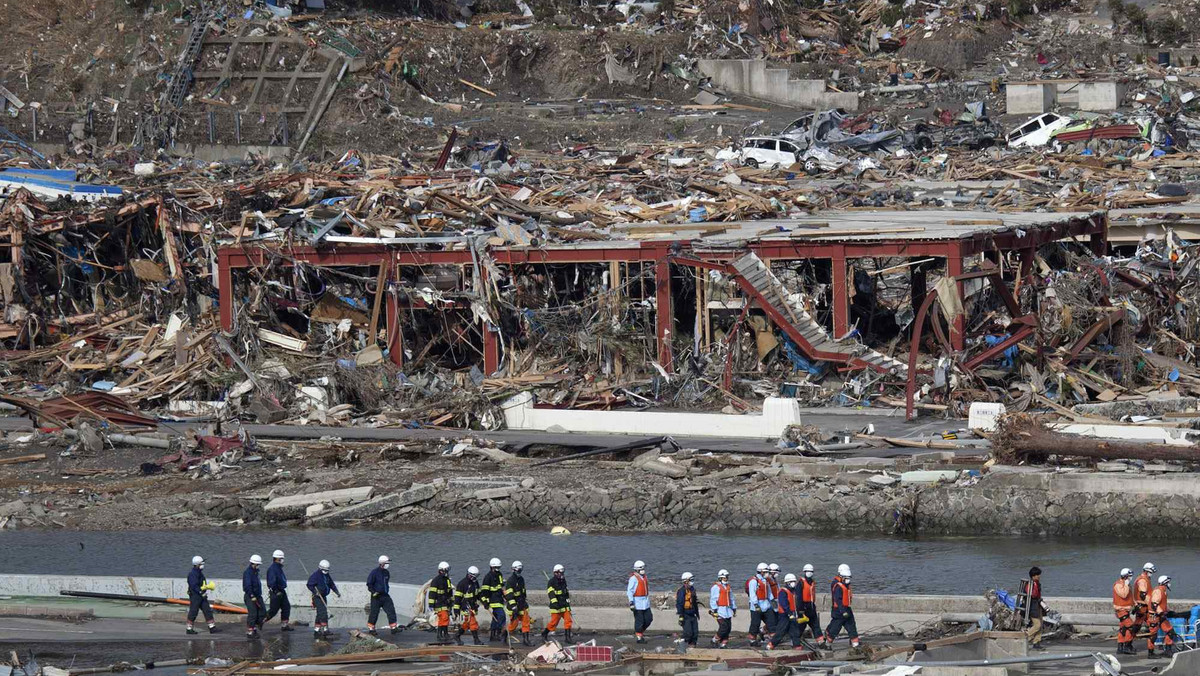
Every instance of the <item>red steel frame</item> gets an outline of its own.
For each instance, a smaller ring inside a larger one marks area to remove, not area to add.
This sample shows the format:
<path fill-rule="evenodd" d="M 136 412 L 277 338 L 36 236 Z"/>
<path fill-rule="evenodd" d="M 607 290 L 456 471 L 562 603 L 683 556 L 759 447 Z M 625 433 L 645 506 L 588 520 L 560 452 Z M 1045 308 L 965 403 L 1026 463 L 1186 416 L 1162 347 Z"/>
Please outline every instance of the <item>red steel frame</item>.
<path fill-rule="evenodd" d="M 1107 217 L 1101 212 L 1055 224 L 1023 227 L 998 233 L 985 232 L 957 239 L 929 240 L 884 239 L 867 241 L 759 240 L 746 247 L 765 261 L 780 260 L 829 259 L 833 267 L 832 309 L 834 334 L 840 336 L 849 332 L 849 295 L 848 260 L 861 257 L 941 257 L 947 259 L 947 275 L 962 276 L 964 259 L 985 252 L 1031 252 L 1041 245 L 1063 239 L 1089 237 L 1093 252 L 1100 253 L 1107 249 Z M 469 250 L 415 251 L 379 244 L 340 244 L 317 247 L 297 245 L 275 250 L 257 243 L 221 246 L 217 251 L 220 319 L 223 332 L 233 331 L 233 270 L 263 265 L 279 254 L 281 264 L 305 263 L 316 266 L 375 266 L 390 261 L 389 283 L 401 267 L 449 264 L 466 266 L 472 262 Z M 673 312 L 670 287 L 670 256 L 683 255 L 715 262 L 729 261 L 745 251 L 713 250 L 689 240 L 658 240 L 633 246 L 569 248 L 493 248 L 489 254 L 501 265 L 558 263 L 653 262 L 655 266 L 656 328 L 659 364 L 671 371 L 673 360 L 670 347 Z M 399 303 L 395 295 L 389 295 L 387 305 L 387 342 L 393 362 L 402 363 Z M 484 371 L 490 375 L 499 368 L 499 338 L 492 328 L 484 327 Z M 951 331 L 952 348 L 962 350 L 965 318 L 959 317 Z"/>

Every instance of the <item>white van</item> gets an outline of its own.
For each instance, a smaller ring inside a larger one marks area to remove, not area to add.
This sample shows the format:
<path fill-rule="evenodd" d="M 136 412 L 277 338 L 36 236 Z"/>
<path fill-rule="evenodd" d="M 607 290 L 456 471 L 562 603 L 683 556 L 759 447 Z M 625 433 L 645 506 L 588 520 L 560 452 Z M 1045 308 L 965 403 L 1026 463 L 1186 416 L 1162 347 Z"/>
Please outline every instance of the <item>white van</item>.
<path fill-rule="evenodd" d="M 1074 122 L 1071 118 L 1053 113 L 1045 113 L 1027 121 L 1007 135 L 1008 146 L 1012 148 L 1023 147 L 1038 147 L 1047 144 L 1053 137 L 1056 132 L 1069 126 Z"/>
<path fill-rule="evenodd" d="M 799 147 L 791 141 L 774 137 L 751 137 L 744 140 L 740 155 L 741 163 L 745 166 L 752 167 L 777 168 L 787 168 L 800 161 Z"/>

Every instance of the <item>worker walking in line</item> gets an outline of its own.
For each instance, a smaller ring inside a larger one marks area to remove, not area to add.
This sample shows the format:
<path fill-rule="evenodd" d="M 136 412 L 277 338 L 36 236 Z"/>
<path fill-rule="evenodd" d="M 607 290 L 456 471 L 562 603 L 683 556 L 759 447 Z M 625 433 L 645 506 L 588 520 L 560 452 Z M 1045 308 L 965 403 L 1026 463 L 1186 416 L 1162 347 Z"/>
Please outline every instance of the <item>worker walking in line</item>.
<path fill-rule="evenodd" d="M 266 619 L 266 608 L 262 598 L 262 587 L 259 575 L 259 569 L 262 563 L 261 557 L 256 554 L 250 557 L 249 564 L 243 574 L 242 584 L 244 595 L 244 600 L 247 610 L 246 624 L 247 628 L 247 639 L 253 639 L 258 637 L 260 628 Z"/>
<path fill-rule="evenodd" d="M 450 612 L 454 596 L 454 589 L 450 577 L 451 565 L 447 562 L 443 561 L 438 564 L 437 573 L 431 581 L 427 596 L 427 604 L 431 612 L 435 614 L 436 641 L 440 643 L 448 643 L 450 639 L 449 632 Z"/>
<path fill-rule="evenodd" d="M 852 609 L 851 570 L 847 564 L 841 564 L 838 568 L 838 574 L 833 579 L 831 586 L 831 620 L 825 635 L 825 642 L 831 647 L 843 628 L 845 628 L 850 639 L 852 649 L 859 647 L 860 643 L 855 620 Z"/>
<path fill-rule="evenodd" d="M 523 565 L 520 561 L 513 561 L 511 568 L 511 574 L 504 587 L 504 596 L 510 616 L 507 631 L 509 636 L 520 627 L 523 645 L 529 646 L 533 645 L 530 638 L 531 622 L 526 584 L 522 575 Z"/>
<path fill-rule="evenodd" d="M 806 619 L 800 623 L 801 638 L 803 638 L 805 630 L 810 631 L 819 648 L 826 648 L 826 640 L 821 628 L 819 614 L 815 601 L 816 597 L 815 590 L 815 567 L 811 564 L 805 564 L 802 570 L 802 576 L 798 582 L 800 614 Z"/>
<path fill-rule="evenodd" d="M 1042 596 L 1042 587 L 1040 579 L 1042 572 L 1039 567 L 1033 566 L 1029 571 L 1028 601 L 1030 624 L 1026 632 L 1031 649 L 1041 651 L 1046 649 L 1041 645 L 1044 624 L 1043 619 L 1046 609 Z"/>
<path fill-rule="evenodd" d="M 650 605 L 648 578 L 645 572 L 645 563 L 639 559 L 634 564 L 632 573 L 627 583 L 626 591 L 630 609 L 634 616 L 634 630 L 637 643 L 645 643 L 644 634 L 648 629 L 653 620 L 653 616 Z"/>
<path fill-rule="evenodd" d="M 1119 628 L 1117 636 L 1117 654 L 1134 654 L 1133 643 L 1135 636 L 1131 631 L 1134 623 L 1134 606 L 1133 591 L 1131 583 L 1132 571 L 1126 567 L 1120 571 L 1118 580 L 1114 584 L 1112 589 L 1113 609 L 1119 623 Z"/>
<path fill-rule="evenodd" d="M 570 603 L 570 594 L 565 577 L 565 567 L 561 564 L 556 564 L 553 568 L 553 573 L 547 584 L 547 591 L 550 619 L 542 633 L 542 642 L 549 642 L 549 636 L 556 630 L 560 620 L 564 623 L 565 640 L 569 645 L 572 641 L 572 630 L 573 626 Z"/>
<path fill-rule="evenodd" d="M 763 638 L 762 629 L 766 616 L 771 610 L 774 600 L 767 582 L 769 568 L 766 563 L 758 563 L 755 575 L 747 580 L 746 588 L 748 596 L 748 604 L 750 611 L 750 617 L 748 633 L 751 646 L 759 646 Z"/>
<path fill-rule="evenodd" d="M 453 612 L 457 629 L 455 640 L 455 644 L 462 645 L 462 636 L 466 631 L 470 631 L 475 645 L 483 645 L 478 633 L 479 626 L 477 616 L 480 593 L 480 589 L 478 581 L 479 569 L 471 565 L 467 570 L 467 574 L 457 583 L 454 592 Z"/>
<path fill-rule="evenodd" d="M 370 604 L 368 618 L 368 634 L 377 635 L 376 624 L 380 611 L 384 612 L 388 620 L 390 630 L 393 635 L 400 631 L 397 622 L 397 617 L 393 600 L 390 596 L 390 574 L 389 570 L 390 560 L 388 556 L 382 554 L 378 559 L 378 564 L 368 576 L 366 585 L 370 594 Z"/>
<path fill-rule="evenodd" d="M 776 628 L 776 619 L 778 615 L 778 601 L 781 590 L 781 580 L 780 582 L 781 569 L 779 565 L 775 563 L 771 563 L 768 567 L 768 573 L 766 580 L 771 591 L 772 603 L 772 609 L 766 614 L 767 635 L 774 635 Z"/>
<path fill-rule="evenodd" d="M 1135 580 L 1133 586 L 1134 614 L 1134 624 L 1131 630 L 1135 637 L 1148 622 L 1148 615 L 1149 597 L 1154 588 L 1153 575 L 1157 572 L 1155 565 L 1151 562 L 1146 562 L 1141 573 Z"/>
<path fill-rule="evenodd" d="M 1147 639 L 1148 647 L 1148 658 L 1171 657 L 1176 652 L 1175 643 L 1180 640 L 1170 620 L 1170 613 L 1168 605 L 1168 593 L 1172 579 L 1168 576 L 1164 575 L 1158 578 L 1158 584 L 1150 594 L 1148 613 L 1148 624 L 1149 634 Z M 1155 638 L 1160 632 L 1163 636 L 1163 653 L 1155 653 Z"/>
<path fill-rule="evenodd" d="M 784 638 L 790 636 L 793 648 L 801 647 L 801 625 L 807 622 L 807 618 L 801 615 L 799 603 L 796 592 L 797 586 L 797 577 L 789 572 L 785 577 L 778 601 L 779 612 L 776 623 L 776 630 L 767 643 L 767 649 L 771 650 L 782 642 Z"/>
<path fill-rule="evenodd" d="M 321 560 L 318 565 L 318 569 L 311 574 L 307 581 L 306 586 L 312 597 L 312 605 L 315 610 L 315 619 L 313 628 L 315 637 L 325 638 L 329 636 L 329 616 L 327 599 L 331 592 L 335 594 L 340 598 L 341 594 L 330 574 L 331 567 L 329 561 Z"/>
<path fill-rule="evenodd" d="M 506 622 L 504 592 L 505 580 L 500 570 L 501 564 L 500 558 L 492 558 L 489 562 L 490 571 L 484 578 L 480 586 L 481 599 L 491 611 L 490 641 L 507 640 L 505 626 Z"/>
<path fill-rule="evenodd" d="M 728 570 L 722 569 L 718 573 L 717 580 L 710 589 L 710 598 L 709 603 L 710 613 L 717 621 L 718 629 L 711 641 L 713 646 L 723 648 L 727 647 L 732 625 L 732 619 L 737 616 L 736 602 L 728 581 L 729 575 Z"/>
<path fill-rule="evenodd" d="M 186 634 L 198 634 L 194 627 L 194 623 L 198 615 L 202 612 L 208 625 L 209 633 L 218 633 L 212 609 L 207 596 L 208 592 L 215 588 L 215 584 L 207 581 L 203 571 L 205 563 L 203 558 L 197 555 L 192 558 L 192 566 L 187 578 L 187 585 L 189 601 L 189 606 L 186 623 Z"/>
<path fill-rule="evenodd" d="M 697 594 L 694 588 L 693 580 L 694 576 L 689 572 L 684 572 L 681 576 L 681 584 L 676 593 L 676 609 L 681 629 L 681 638 L 687 646 L 697 646 L 699 634 L 698 624 L 699 612 L 699 606 Z"/>
<path fill-rule="evenodd" d="M 264 619 L 263 624 L 271 621 L 278 614 L 282 622 L 281 631 L 292 631 L 293 629 L 290 623 L 290 613 L 291 607 L 287 592 L 287 579 L 283 568 L 284 560 L 284 551 L 275 549 L 272 556 L 274 562 L 269 566 L 266 577 L 269 597 L 269 611 Z"/>

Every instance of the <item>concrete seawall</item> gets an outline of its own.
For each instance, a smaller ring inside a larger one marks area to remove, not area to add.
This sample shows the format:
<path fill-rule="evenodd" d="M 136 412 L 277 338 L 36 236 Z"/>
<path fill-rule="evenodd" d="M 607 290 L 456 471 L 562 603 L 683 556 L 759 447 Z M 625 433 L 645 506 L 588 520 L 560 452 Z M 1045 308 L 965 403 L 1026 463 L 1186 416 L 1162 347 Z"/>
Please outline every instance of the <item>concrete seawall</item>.
<path fill-rule="evenodd" d="M 481 524 L 500 524 L 521 527 L 561 525 L 574 529 L 677 531 L 766 530 L 801 532 L 847 532 L 881 534 L 974 535 L 1130 536 L 1171 539 L 1200 537 L 1200 476 L 1191 473 L 1170 475 L 1030 472 L 1020 468 L 994 468 L 971 484 L 880 485 L 869 481 L 873 470 L 896 470 L 875 459 L 818 462 L 803 458 L 806 462 L 765 467 L 732 481 L 702 483 L 665 479 L 649 484 L 640 479 L 601 488 L 559 489 L 532 482 L 501 491 L 479 492 L 449 485 L 429 501 L 412 509 L 380 516 L 385 521 L 415 525 L 443 522 L 447 514 Z M 237 508 L 237 501 L 217 501 L 210 505 L 190 505 L 194 511 Z M 243 500 L 240 515 L 250 520 L 259 517 Z"/>
<path fill-rule="evenodd" d="M 14 597 L 0 604 L 1 609 L 23 604 L 35 606 L 69 603 L 76 608 L 90 608 L 97 617 L 109 616 L 117 605 L 111 602 L 62 597 L 58 592 L 65 590 L 186 598 L 186 583 L 184 579 L 94 576 L 0 575 L 0 596 Z M 968 622 L 986 613 L 987 605 L 981 596 L 915 596 L 880 594 L 856 594 L 854 604 L 860 630 L 865 634 L 896 634 L 945 618 Z M 619 631 L 631 630 L 632 620 L 623 591 L 572 591 L 572 615 L 577 626 L 586 630 Z M 1047 598 L 1048 604 L 1072 624 L 1096 631 L 1105 631 L 1116 625 L 1109 598 Z M 342 597 L 329 599 L 333 626 L 362 626 L 369 597 L 361 580 L 341 581 Z M 656 618 L 653 631 L 676 632 L 673 588 L 652 594 Z M 390 589 L 402 622 L 410 621 L 417 609 L 413 606 L 421 587 L 408 584 L 393 584 Z M 288 587 L 295 620 L 313 621 L 308 594 L 300 582 Z M 241 606 L 241 580 L 213 578 L 218 588 L 209 597 Z M 533 618 L 539 628 L 549 617 L 545 591 L 536 587 L 529 590 Z M 182 621 L 184 609 L 156 605 L 145 613 L 147 618 Z M 743 594 L 736 597 L 743 610 L 735 621 L 734 630 L 744 632 L 749 619 Z M 818 594 L 817 605 L 825 622 L 830 604 L 826 594 Z M 715 631 L 715 622 L 703 613 L 699 621 L 702 631 Z M 1194 601 L 1171 601 L 1176 609 L 1190 608 Z M 237 615 L 218 615 L 222 622 L 238 622 Z M 706 583 L 699 588 L 702 603 L 707 601 Z"/>

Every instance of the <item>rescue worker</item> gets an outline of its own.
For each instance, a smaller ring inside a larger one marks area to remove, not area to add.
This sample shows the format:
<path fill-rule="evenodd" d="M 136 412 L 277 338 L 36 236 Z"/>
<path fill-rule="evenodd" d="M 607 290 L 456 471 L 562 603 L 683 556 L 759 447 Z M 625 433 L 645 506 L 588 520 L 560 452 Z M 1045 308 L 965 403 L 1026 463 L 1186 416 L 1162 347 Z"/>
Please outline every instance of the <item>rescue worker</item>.
<path fill-rule="evenodd" d="M 1151 562 L 1146 562 L 1140 575 L 1135 579 L 1133 587 L 1134 613 L 1134 624 L 1131 630 L 1135 636 L 1141 632 L 1141 628 L 1147 624 L 1148 618 L 1149 597 L 1154 587 L 1153 576 L 1157 571 L 1155 565 Z"/>
<path fill-rule="evenodd" d="M 771 593 L 767 580 L 769 569 L 767 563 L 759 563 L 756 569 L 756 574 L 747 581 L 746 588 L 748 596 L 748 606 L 750 610 L 750 617 L 748 633 L 751 646 L 757 646 L 761 644 L 763 638 L 762 627 L 766 618 L 766 614 L 770 612 L 774 598 Z"/>
<path fill-rule="evenodd" d="M 801 623 L 800 630 L 802 639 L 806 629 L 810 631 L 819 648 L 826 648 L 826 639 L 821 629 L 819 613 L 815 603 L 816 596 L 815 591 L 815 570 L 813 564 L 805 564 L 802 570 L 802 576 L 798 582 L 800 614 L 804 616 L 805 621 Z"/>
<path fill-rule="evenodd" d="M 500 570 L 501 564 L 500 558 L 492 558 L 489 562 L 490 572 L 485 576 L 480 585 L 480 596 L 482 601 L 491 612 L 492 618 L 490 626 L 490 641 L 507 640 L 504 594 L 505 580 Z"/>
<path fill-rule="evenodd" d="M 192 557 L 192 566 L 187 578 L 187 585 L 189 601 L 189 606 L 186 623 L 186 634 L 198 634 L 194 627 L 194 623 L 199 613 L 203 613 L 210 633 L 218 633 L 212 609 L 207 596 L 208 592 L 215 588 L 215 584 L 207 581 L 203 571 L 205 564 L 204 559 L 199 555 Z"/>
<path fill-rule="evenodd" d="M 427 597 L 427 604 L 431 612 L 435 613 L 436 642 L 448 643 L 450 639 L 449 632 L 450 612 L 454 596 L 454 589 L 449 575 L 452 566 L 447 562 L 443 561 L 438 564 L 437 574 L 431 581 Z"/>
<path fill-rule="evenodd" d="M 530 638 L 531 622 L 526 584 L 522 575 L 523 565 L 520 561 L 513 561 L 511 568 L 512 573 L 504 587 L 504 596 L 510 616 L 507 632 L 510 636 L 519 626 L 521 631 L 523 645 L 529 646 L 533 645 Z"/>
<path fill-rule="evenodd" d="M 454 592 L 453 612 L 457 626 L 455 641 L 457 645 L 462 645 L 462 636 L 466 631 L 470 631 L 475 645 L 483 645 L 478 633 L 479 626 L 477 618 L 477 613 L 480 596 L 480 589 L 478 581 L 479 569 L 471 565 L 467 570 L 467 574 L 457 583 Z"/>
<path fill-rule="evenodd" d="M 242 584 L 244 595 L 244 602 L 247 609 L 246 625 L 247 629 L 247 639 L 257 638 L 259 634 L 259 629 L 265 621 L 266 608 L 262 598 L 262 587 L 259 575 L 259 569 L 262 563 L 261 557 L 256 554 L 250 557 L 249 564 L 243 574 Z"/>
<path fill-rule="evenodd" d="M 1043 620 L 1046 610 L 1042 595 L 1042 586 L 1040 581 L 1041 569 L 1034 565 L 1029 571 L 1029 577 L 1028 598 L 1030 624 L 1026 631 L 1030 644 L 1031 649 L 1041 651 L 1046 649 L 1041 645 L 1042 638 Z"/>
<path fill-rule="evenodd" d="M 572 642 L 572 631 L 573 625 L 570 604 L 570 594 L 565 577 L 565 567 L 561 564 L 556 564 L 553 569 L 553 573 L 547 584 L 548 605 L 551 617 L 542 633 L 542 642 L 547 642 L 561 620 L 564 624 L 565 640 L 568 644 Z"/>
<path fill-rule="evenodd" d="M 698 624 L 699 612 L 698 596 L 694 588 L 693 580 L 694 576 L 689 572 L 684 572 L 681 576 L 681 584 L 676 593 L 675 604 L 681 630 L 681 638 L 687 646 L 697 646 L 699 634 Z"/>
<path fill-rule="evenodd" d="M 1131 630 L 1134 623 L 1134 606 L 1133 591 L 1131 583 L 1132 571 L 1126 567 L 1120 571 L 1118 580 L 1113 584 L 1113 609 L 1119 623 L 1119 628 L 1117 636 L 1117 654 L 1133 654 L 1132 645 L 1135 637 Z"/>
<path fill-rule="evenodd" d="M 736 615 L 736 602 L 728 581 L 729 575 L 728 570 L 722 569 L 718 572 L 717 580 L 710 589 L 710 615 L 716 619 L 719 628 L 711 641 L 713 646 L 723 648 L 727 647 L 732 625 L 732 620 Z"/>
<path fill-rule="evenodd" d="M 1158 586 L 1151 592 L 1149 600 L 1148 617 L 1149 621 L 1148 628 L 1150 632 L 1147 639 L 1148 647 L 1148 657 L 1152 658 L 1163 657 L 1169 657 L 1175 653 L 1175 644 L 1180 638 L 1170 621 L 1170 613 L 1168 605 L 1168 593 L 1172 579 L 1168 576 L 1164 575 L 1158 578 Z M 1163 653 L 1155 653 L 1155 637 L 1160 631 L 1163 636 Z"/>
<path fill-rule="evenodd" d="M 645 643 L 644 634 L 652 622 L 653 616 L 650 606 L 648 579 L 645 572 L 645 565 L 643 561 L 639 560 L 634 563 L 632 573 L 627 583 L 626 591 L 630 609 L 634 616 L 634 630 L 637 643 Z"/>
<path fill-rule="evenodd" d="M 392 634 L 400 633 L 394 603 L 389 593 L 390 571 L 389 573 L 390 561 L 389 556 L 381 555 L 378 559 L 378 566 L 372 570 L 367 579 L 366 585 L 370 594 L 370 605 L 368 617 L 368 634 L 377 635 L 376 624 L 381 609 L 385 614 Z"/>
<path fill-rule="evenodd" d="M 273 563 L 269 566 L 266 577 L 269 597 L 269 611 L 263 620 L 263 624 L 267 623 L 278 614 L 282 622 L 281 631 L 294 631 L 290 623 L 290 601 L 287 594 L 287 579 L 283 568 L 284 560 L 284 551 L 276 550 L 272 553 Z"/>
<path fill-rule="evenodd" d="M 768 634 L 773 635 L 776 629 L 775 625 L 778 612 L 778 601 L 781 588 L 781 582 L 779 578 L 782 569 L 775 562 L 768 565 L 768 575 L 766 579 L 771 591 L 772 600 L 772 607 L 766 617 L 767 628 Z"/>
<path fill-rule="evenodd" d="M 860 644 L 856 623 L 852 609 L 851 570 L 847 564 L 841 564 L 838 568 L 838 573 L 831 582 L 831 620 L 825 635 L 825 642 L 831 647 L 843 628 L 845 628 L 850 639 L 852 648 L 857 648 Z"/>
<path fill-rule="evenodd" d="M 341 595 L 330 574 L 331 567 L 329 561 L 321 560 L 318 565 L 318 569 L 312 573 L 305 584 L 312 597 L 312 605 L 315 610 L 314 632 L 315 636 L 324 638 L 329 636 L 328 622 L 329 616 L 327 600 L 330 592 L 335 593 L 340 599 Z"/>
<path fill-rule="evenodd" d="M 776 624 L 776 631 L 768 641 L 767 650 L 773 650 L 775 646 L 780 644 L 785 636 L 790 636 L 793 648 L 801 648 L 802 624 L 807 622 L 807 618 L 801 615 L 799 600 L 796 593 L 798 578 L 793 574 L 789 573 L 785 577 L 778 601 L 779 612 Z"/>

